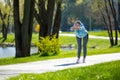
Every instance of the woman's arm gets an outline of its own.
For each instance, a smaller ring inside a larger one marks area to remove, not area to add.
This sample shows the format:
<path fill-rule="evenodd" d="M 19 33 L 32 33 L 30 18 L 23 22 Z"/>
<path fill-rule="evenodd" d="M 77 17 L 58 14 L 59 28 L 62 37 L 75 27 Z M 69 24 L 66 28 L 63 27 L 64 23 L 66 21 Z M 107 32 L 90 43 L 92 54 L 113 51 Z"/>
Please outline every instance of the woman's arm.
<path fill-rule="evenodd" d="M 71 27 L 71 30 L 79 30 L 80 28 L 80 26 L 75 26 Z"/>

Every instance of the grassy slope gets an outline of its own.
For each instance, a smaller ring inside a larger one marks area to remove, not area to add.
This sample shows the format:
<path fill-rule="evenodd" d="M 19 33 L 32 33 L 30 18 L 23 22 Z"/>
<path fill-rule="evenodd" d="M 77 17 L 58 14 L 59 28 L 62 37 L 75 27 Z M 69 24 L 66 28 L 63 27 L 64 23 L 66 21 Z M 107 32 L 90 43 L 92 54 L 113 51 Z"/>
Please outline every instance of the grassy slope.
<path fill-rule="evenodd" d="M 104 63 L 90 66 L 86 67 L 82 67 L 78 68 L 68 69 L 54 72 L 50 72 L 41 74 L 22 74 L 16 77 L 8 79 L 11 80 L 119 80 L 120 78 L 119 73 L 120 75 L 120 61 L 114 61 L 112 62 Z"/>

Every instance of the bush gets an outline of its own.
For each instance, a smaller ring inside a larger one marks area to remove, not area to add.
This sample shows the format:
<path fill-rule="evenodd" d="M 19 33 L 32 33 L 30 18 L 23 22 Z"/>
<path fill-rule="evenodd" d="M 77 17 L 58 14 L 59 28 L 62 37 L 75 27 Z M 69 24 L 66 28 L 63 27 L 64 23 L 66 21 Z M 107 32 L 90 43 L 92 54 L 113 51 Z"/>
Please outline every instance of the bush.
<path fill-rule="evenodd" d="M 40 56 L 49 56 L 56 55 L 60 53 L 60 48 L 59 39 L 55 39 L 57 38 L 55 36 L 53 36 L 51 40 L 51 37 L 47 36 L 48 37 L 43 38 L 45 37 L 40 37 L 40 40 L 37 44 L 38 47 L 40 51 L 39 50 Z"/>

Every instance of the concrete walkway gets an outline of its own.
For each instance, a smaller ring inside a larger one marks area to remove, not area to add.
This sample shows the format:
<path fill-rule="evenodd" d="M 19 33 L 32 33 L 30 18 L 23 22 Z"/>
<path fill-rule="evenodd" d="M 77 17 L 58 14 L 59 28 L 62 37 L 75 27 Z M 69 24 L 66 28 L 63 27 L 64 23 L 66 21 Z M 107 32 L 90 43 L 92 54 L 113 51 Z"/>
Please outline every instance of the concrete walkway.
<path fill-rule="evenodd" d="M 34 62 L 25 63 L 10 65 L 0 66 L 0 80 L 5 80 L 10 77 L 13 76 L 15 76 L 21 73 L 41 73 L 53 71 L 61 70 L 69 68 L 72 68 L 79 67 L 92 65 L 100 63 L 112 61 L 116 60 L 120 60 L 120 53 L 114 53 L 110 54 L 97 55 L 91 56 L 87 56 L 86 63 L 82 63 L 82 62 L 78 64 L 76 64 L 76 57 L 70 58 L 55 59 L 51 60 L 40 61 Z M 81 58 L 82 60 L 82 57 Z"/>
<path fill-rule="evenodd" d="M 109 39 L 109 37 L 99 36 L 97 36 L 89 35 L 89 38 L 93 38 L 100 39 Z M 76 35 L 74 34 L 58 34 L 61 36 L 69 36 L 74 37 Z M 120 38 L 117 39 L 120 40 Z"/>

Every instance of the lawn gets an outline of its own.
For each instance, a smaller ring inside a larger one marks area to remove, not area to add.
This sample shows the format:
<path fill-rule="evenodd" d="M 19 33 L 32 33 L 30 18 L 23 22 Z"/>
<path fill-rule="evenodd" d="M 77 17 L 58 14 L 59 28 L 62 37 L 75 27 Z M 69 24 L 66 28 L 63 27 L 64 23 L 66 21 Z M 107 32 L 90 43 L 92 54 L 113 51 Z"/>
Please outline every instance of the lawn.
<path fill-rule="evenodd" d="M 90 35 L 99 36 L 106 36 L 107 37 L 108 36 L 108 32 L 106 31 L 90 31 L 89 33 Z"/>
<path fill-rule="evenodd" d="M 99 36 L 108 36 L 108 35 L 107 31 L 90 31 L 89 33 L 90 35 Z M 13 43 L 14 41 L 14 34 L 8 34 L 8 37 L 6 41 L 4 42 L 7 43 Z M 36 43 L 38 40 L 38 33 L 33 33 L 32 38 L 32 44 L 36 44 Z M 74 32 L 64 32 L 61 34 L 74 34 Z M 2 37 L 2 35 L 0 33 L 0 37 Z M 67 43 L 69 40 L 69 39 L 66 40 L 68 40 Z M 61 38 L 62 39 L 65 37 Z M 2 41 L 1 39 L 0 42 Z M 120 35 L 119 36 L 120 38 Z M 65 39 L 64 38 L 64 40 L 65 40 Z M 72 40 L 70 40 L 70 41 L 71 41 Z"/>
<path fill-rule="evenodd" d="M 77 49 L 76 48 L 72 50 L 62 50 L 61 49 L 60 54 L 52 56 L 42 57 L 41 57 L 38 55 L 31 55 L 30 57 L 20 58 L 13 58 L 15 57 L 7 58 L 1 58 L 0 61 L 0 65 L 14 64 L 19 63 L 30 62 L 43 60 L 54 59 L 61 58 L 76 57 L 77 53 Z M 86 55 L 93 55 L 104 54 L 111 53 L 120 52 L 120 46 L 111 47 L 110 49 L 109 41 L 108 40 L 98 39 L 89 39 L 88 46 L 88 54 Z M 63 44 L 75 44 L 77 46 L 75 37 L 69 37 L 61 36 L 60 39 L 60 43 Z"/>
<path fill-rule="evenodd" d="M 108 37 L 108 32 L 106 31 L 90 31 L 89 33 L 90 35 L 99 36 L 103 36 Z M 115 31 L 113 31 L 113 35 L 115 38 Z M 120 38 L 120 33 L 118 33 L 118 37 Z"/>
<path fill-rule="evenodd" d="M 75 68 L 62 70 L 54 72 L 51 72 L 39 74 L 22 74 L 12 78 L 8 79 L 9 80 L 119 80 L 120 78 L 120 60 L 116 61 L 115 61 L 104 63 L 98 64 L 90 66 L 84 67 Z"/>
<path fill-rule="evenodd" d="M 15 40 L 14 35 L 15 34 L 8 34 L 8 37 L 4 43 L 14 43 Z M 33 33 L 32 38 L 32 44 L 36 44 L 36 43 L 38 40 L 38 34 Z M 1 33 L 0 36 L 1 37 L 2 37 Z M 1 38 L 0 43 L 2 40 Z"/>
<path fill-rule="evenodd" d="M 108 37 L 108 32 L 104 30 L 102 31 L 89 31 L 90 36 L 91 35 L 98 36 L 103 36 Z M 63 34 L 74 34 L 73 30 L 72 32 L 63 32 Z M 113 31 L 113 35 L 114 33 L 115 34 L 115 31 Z M 120 34 L 118 32 L 119 35 L 118 36 L 120 37 Z M 115 35 L 114 35 L 114 36 L 115 36 Z"/>
<path fill-rule="evenodd" d="M 53 56 L 41 57 L 38 55 L 31 55 L 30 57 L 20 58 L 13 58 L 15 57 L 7 58 L 1 58 L 0 61 L 0 65 L 14 64 L 19 63 L 30 62 L 43 60 L 54 59 L 61 58 L 76 57 L 77 53 L 77 46 L 76 39 L 75 37 L 65 36 L 60 36 L 59 39 L 61 45 L 65 45 L 66 43 L 66 45 L 70 44 L 74 44 L 75 45 L 75 49 L 71 50 L 60 50 L 60 54 Z M 88 54 L 86 55 L 93 55 L 104 54 L 111 53 L 120 52 L 120 45 L 114 47 L 110 47 L 109 40 L 97 39 L 89 39 L 88 46 L 87 44 L 88 48 Z M 38 40 L 38 34 L 33 34 L 32 43 L 35 44 L 36 44 L 36 43 Z M 14 39 L 13 34 L 9 34 L 8 36 L 9 36 L 6 42 L 12 42 Z M 120 39 L 119 42 L 120 44 Z"/>

